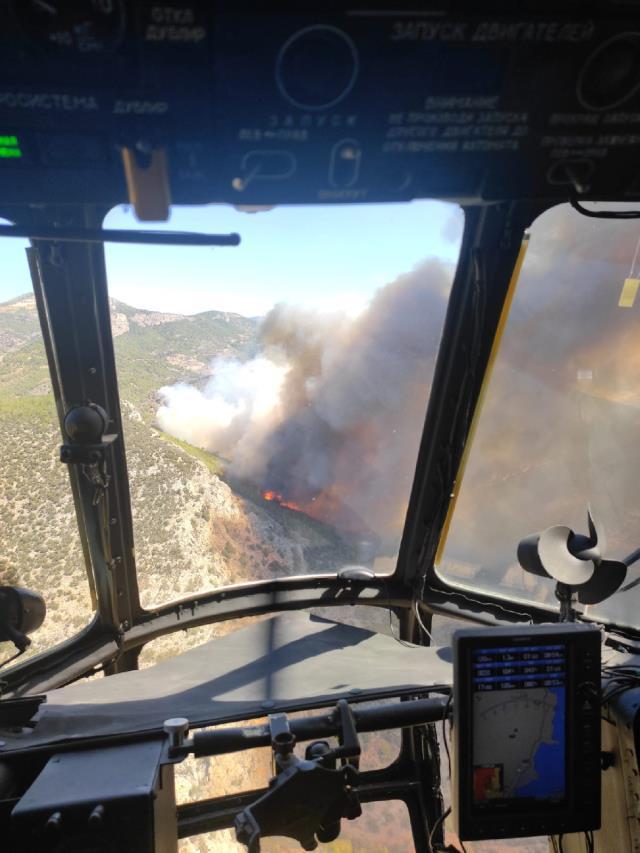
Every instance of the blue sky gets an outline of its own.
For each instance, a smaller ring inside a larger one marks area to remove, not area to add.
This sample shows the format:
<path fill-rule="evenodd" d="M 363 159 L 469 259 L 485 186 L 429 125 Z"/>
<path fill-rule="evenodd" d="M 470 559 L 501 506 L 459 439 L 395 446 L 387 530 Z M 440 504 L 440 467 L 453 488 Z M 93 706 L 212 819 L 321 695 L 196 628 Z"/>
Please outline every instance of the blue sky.
<path fill-rule="evenodd" d="M 117 207 L 105 219 L 106 228 L 142 228 L 241 233 L 242 245 L 236 248 L 190 248 L 107 245 L 106 250 L 110 295 L 136 307 L 189 314 L 212 309 L 233 311 L 250 316 L 263 314 L 279 300 L 328 310 L 360 311 L 374 291 L 432 254 L 454 263 L 457 258 L 463 216 L 457 207 L 440 202 L 420 201 L 406 204 L 285 207 L 250 214 L 220 205 L 174 208 L 169 223 L 157 225 L 139 224 L 130 210 Z M 31 290 L 24 250 L 26 240 L 1 240 L 0 245 L 0 302 Z"/>

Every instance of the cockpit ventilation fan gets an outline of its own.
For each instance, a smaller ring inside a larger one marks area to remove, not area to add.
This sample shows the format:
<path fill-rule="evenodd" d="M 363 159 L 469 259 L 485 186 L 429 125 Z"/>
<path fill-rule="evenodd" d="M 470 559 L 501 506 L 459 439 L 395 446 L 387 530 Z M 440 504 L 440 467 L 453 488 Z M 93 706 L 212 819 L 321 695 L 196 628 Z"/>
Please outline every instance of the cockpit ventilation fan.
<path fill-rule="evenodd" d="M 572 606 L 574 592 L 581 604 L 598 604 L 616 592 L 624 581 L 627 570 L 627 562 L 605 559 L 603 555 L 606 549 L 606 538 L 604 530 L 595 520 L 589 508 L 588 513 L 589 535 L 576 533 L 565 525 L 555 525 L 539 533 L 528 536 L 519 543 L 517 554 L 520 565 L 525 571 L 538 576 L 551 578 L 557 582 L 556 595 L 560 603 L 561 621 L 572 621 L 575 615 Z"/>

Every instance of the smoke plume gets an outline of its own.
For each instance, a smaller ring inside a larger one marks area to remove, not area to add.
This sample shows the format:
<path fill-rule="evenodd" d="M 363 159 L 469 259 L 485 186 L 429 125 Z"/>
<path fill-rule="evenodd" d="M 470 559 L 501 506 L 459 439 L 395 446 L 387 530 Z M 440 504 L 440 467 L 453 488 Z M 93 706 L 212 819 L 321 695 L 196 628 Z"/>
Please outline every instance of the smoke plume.
<path fill-rule="evenodd" d="M 211 377 L 203 391 L 183 384 L 161 389 L 162 404 L 156 417 L 161 428 L 194 444 L 230 458 L 229 474 L 248 480 L 342 530 L 362 534 L 374 531 L 386 553 L 392 553 L 398 544 L 408 500 L 452 273 L 451 268 L 432 258 L 378 291 L 365 311 L 354 319 L 340 314 L 328 315 L 291 305 L 277 304 L 260 325 L 260 356 L 246 362 L 216 359 Z"/>

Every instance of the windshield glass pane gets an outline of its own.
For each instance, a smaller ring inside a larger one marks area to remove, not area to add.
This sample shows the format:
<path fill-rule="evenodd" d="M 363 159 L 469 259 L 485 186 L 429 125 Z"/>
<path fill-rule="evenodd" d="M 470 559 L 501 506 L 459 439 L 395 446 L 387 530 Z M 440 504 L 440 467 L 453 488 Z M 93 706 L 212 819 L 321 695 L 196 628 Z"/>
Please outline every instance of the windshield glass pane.
<path fill-rule="evenodd" d="M 634 299 L 640 276 L 640 225 L 637 220 L 591 219 L 564 205 L 548 210 L 533 224 L 528 248 L 502 342 L 482 410 L 439 571 L 447 579 L 475 588 L 498 592 L 511 599 L 522 598 L 557 607 L 552 580 L 523 573 L 515 556 L 521 538 L 560 523 L 586 535 L 588 504 L 607 534 L 606 557 L 621 559 L 640 545 L 640 455 L 637 444 L 640 427 L 639 324 L 640 299 Z M 594 611 L 598 618 L 639 626 L 638 593 L 619 593 Z M 630 570 L 629 578 L 636 577 L 637 567 Z"/>
<path fill-rule="evenodd" d="M 463 216 L 458 206 L 436 202 L 417 202 L 400 205 L 356 205 L 279 208 L 250 214 L 221 206 L 173 209 L 170 229 L 242 234 L 241 247 L 213 249 L 108 245 L 106 249 L 114 335 L 130 475 L 141 600 L 146 607 L 223 584 L 332 571 L 354 562 L 388 573 L 395 565 L 448 295 L 460 244 Z M 118 208 L 107 216 L 105 227 L 139 227 L 131 213 Z"/>
<path fill-rule="evenodd" d="M 32 636 L 32 644 L 20 660 L 67 639 L 89 623 L 92 613 L 87 575 L 78 530 L 67 468 L 58 460 L 61 437 L 44 346 L 25 254 L 26 240 L 0 240 L 0 265 L 3 272 L 0 284 L 0 465 L 0 586 L 25 587 L 44 596 L 48 613 L 43 624 Z M 11 642 L 0 642 L 0 663 L 16 651 Z"/>

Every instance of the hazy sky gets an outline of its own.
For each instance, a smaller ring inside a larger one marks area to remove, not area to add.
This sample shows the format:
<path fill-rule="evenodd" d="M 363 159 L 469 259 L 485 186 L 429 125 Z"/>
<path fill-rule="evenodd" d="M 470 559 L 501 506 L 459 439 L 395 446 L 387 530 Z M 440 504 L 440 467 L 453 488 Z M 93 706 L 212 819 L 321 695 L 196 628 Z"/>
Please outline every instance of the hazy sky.
<path fill-rule="evenodd" d="M 241 234 L 243 244 L 236 248 L 188 248 L 106 245 L 109 294 L 135 307 L 182 313 L 193 313 L 213 309 L 233 311 L 251 316 L 264 314 L 274 303 L 282 301 L 328 309 L 360 310 L 375 290 L 431 255 L 456 262 L 463 218 L 459 208 L 442 202 L 420 201 L 407 204 L 283 207 L 250 215 L 222 205 L 174 208 L 169 223 L 158 225 L 140 225 L 129 210 L 115 208 L 105 219 L 105 228 L 147 228 L 226 233 L 235 231 Z M 31 290 L 24 249 L 26 240 L 0 240 L 0 303 Z"/>

